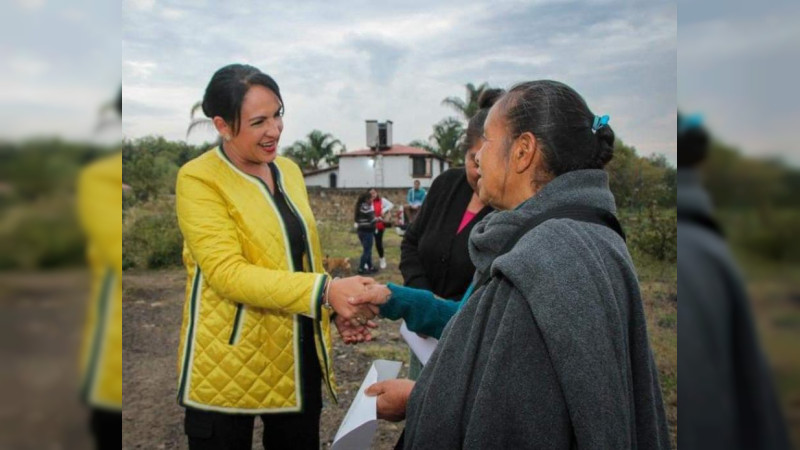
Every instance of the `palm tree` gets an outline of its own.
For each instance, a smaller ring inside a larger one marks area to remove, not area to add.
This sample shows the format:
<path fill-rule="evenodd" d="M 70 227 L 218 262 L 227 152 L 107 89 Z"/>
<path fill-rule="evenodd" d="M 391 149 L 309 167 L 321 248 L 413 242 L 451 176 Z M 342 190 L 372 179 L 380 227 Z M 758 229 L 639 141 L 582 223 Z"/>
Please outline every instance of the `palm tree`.
<path fill-rule="evenodd" d="M 438 122 L 433 128 L 433 134 L 429 137 L 428 141 L 419 140 L 411 141 L 410 146 L 422 148 L 443 158 L 456 166 L 463 164 L 463 156 L 459 150 L 460 144 L 464 134 L 464 129 L 460 120 L 454 117 L 449 117 Z"/>
<path fill-rule="evenodd" d="M 305 171 L 319 169 L 319 165 L 323 161 L 330 166 L 338 163 L 339 154 L 343 153 L 346 149 L 342 142 L 330 134 L 318 130 L 314 130 L 307 135 L 306 141 L 297 141 L 290 146 L 284 149 L 283 154 L 292 159 Z"/>
<path fill-rule="evenodd" d="M 434 127 L 434 131 L 430 138 L 435 144 L 438 150 L 437 154 L 455 165 L 459 165 L 462 158 L 458 149 L 464 133 L 464 129 L 462 123 L 457 119 L 453 117 L 449 117 L 438 122 Z"/>
<path fill-rule="evenodd" d="M 190 114 L 190 123 L 187 129 L 186 135 L 187 139 L 192 131 L 196 128 L 199 127 L 203 128 L 214 129 L 213 120 L 209 118 L 203 117 L 196 117 L 196 115 L 199 116 L 198 112 L 202 112 L 202 101 L 198 101 L 191 107 Z"/>
<path fill-rule="evenodd" d="M 442 101 L 442 104 L 453 108 L 463 115 L 468 122 L 478 111 L 478 100 L 480 96 L 485 90 L 489 89 L 489 84 L 485 82 L 476 87 L 473 83 L 468 83 L 465 85 L 466 89 L 466 101 L 456 97 L 448 97 Z"/>
<path fill-rule="evenodd" d="M 417 139 L 409 143 L 410 148 L 411 147 L 415 147 L 424 149 L 432 153 L 437 153 L 437 150 L 431 145 L 429 141 Z"/>

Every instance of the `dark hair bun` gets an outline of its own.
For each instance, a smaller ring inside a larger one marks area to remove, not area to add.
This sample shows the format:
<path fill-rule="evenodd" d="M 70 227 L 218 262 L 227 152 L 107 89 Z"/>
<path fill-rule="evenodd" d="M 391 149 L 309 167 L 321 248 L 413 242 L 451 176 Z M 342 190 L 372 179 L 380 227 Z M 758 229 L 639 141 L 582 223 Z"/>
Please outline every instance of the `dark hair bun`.
<path fill-rule="evenodd" d="M 596 153 L 597 162 L 603 167 L 610 162 L 613 157 L 615 137 L 615 134 L 610 126 L 607 125 L 600 128 L 596 131 L 596 136 L 599 142 L 597 154 Z"/>
<path fill-rule="evenodd" d="M 479 109 L 484 109 L 492 107 L 496 102 L 505 92 L 503 89 L 495 88 L 490 88 L 482 91 L 478 98 L 478 105 Z"/>
<path fill-rule="evenodd" d="M 705 160 L 708 154 L 711 139 L 707 131 L 701 127 L 690 129 L 678 134 L 677 144 L 678 148 L 678 167 L 693 167 L 699 164 Z"/>
<path fill-rule="evenodd" d="M 208 98 L 204 98 L 202 102 L 202 110 L 205 116 L 211 119 L 213 119 L 214 116 L 212 112 L 212 109 L 209 104 L 210 103 Z"/>

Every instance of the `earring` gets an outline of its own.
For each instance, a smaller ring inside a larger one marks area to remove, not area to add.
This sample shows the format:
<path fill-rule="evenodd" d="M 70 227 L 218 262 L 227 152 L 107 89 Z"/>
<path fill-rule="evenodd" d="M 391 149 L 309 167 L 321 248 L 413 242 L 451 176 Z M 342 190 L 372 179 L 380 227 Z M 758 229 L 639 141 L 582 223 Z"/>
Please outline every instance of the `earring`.
<path fill-rule="evenodd" d="M 231 140 L 231 139 L 230 135 L 226 134 L 224 135 L 223 136 L 223 140 L 227 142 Z"/>

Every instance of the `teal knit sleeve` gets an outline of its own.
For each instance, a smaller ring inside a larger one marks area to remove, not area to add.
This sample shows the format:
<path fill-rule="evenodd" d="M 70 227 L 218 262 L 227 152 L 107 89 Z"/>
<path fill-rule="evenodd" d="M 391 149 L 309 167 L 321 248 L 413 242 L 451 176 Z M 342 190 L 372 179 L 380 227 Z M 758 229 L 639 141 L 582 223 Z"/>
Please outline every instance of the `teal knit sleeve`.
<path fill-rule="evenodd" d="M 438 339 L 447 323 L 457 312 L 462 303 L 438 298 L 430 291 L 401 286 L 389 282 L 387 286 L 392 294 L 389 300 L 384 304 L 380 306 L 380 315 L 393 320 L 404 319 L 409 330 Z"/>

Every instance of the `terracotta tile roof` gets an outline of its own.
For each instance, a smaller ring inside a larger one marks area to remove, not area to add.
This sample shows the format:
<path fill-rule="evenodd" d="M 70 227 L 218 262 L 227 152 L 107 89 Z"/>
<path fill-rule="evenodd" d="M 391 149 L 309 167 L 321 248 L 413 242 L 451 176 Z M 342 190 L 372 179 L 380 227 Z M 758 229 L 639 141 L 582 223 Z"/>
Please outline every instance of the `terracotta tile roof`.
<path fill-rule="evenodd" d="M 420 148 L 401 145 L 394 145 L 390 148 L 379 152 L 368 148 L 347 152 L 340 155 L 340 157 L 374 156 L 379 153 L 385 156 L 430 156 L 442 160 L 443 158 L 424 149 Z"/>
<path fill-rule="evenodd" d="M 309 176 L 330 171 L 338 170 L 339 166 L 338 165 L 334 165 L 334 166 L 303 172 L 304 177 Z"/>

